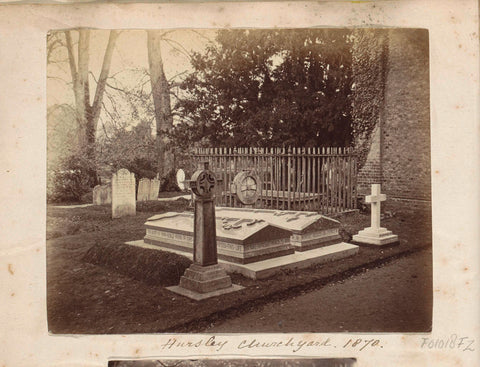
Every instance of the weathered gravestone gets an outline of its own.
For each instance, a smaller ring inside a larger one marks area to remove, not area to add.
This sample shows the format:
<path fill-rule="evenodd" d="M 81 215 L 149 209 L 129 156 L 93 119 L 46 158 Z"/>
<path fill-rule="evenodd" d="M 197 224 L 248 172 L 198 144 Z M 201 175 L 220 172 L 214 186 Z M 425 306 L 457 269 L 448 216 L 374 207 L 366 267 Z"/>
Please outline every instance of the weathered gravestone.
<path fill-rule="evenodd" d="M 129 172 L 127 169 L 121 169 L 114 174 L 113 174 L 111 183 L 112 187 L 112 218 L 119 218 L 125 216 L 136 215 L 135 184 L 135 178 L 134 173 Z"/>
<path fill-rule="evenodd" d="M 179 189 L 183 191 L 187 189 L 185 172 L 183 169 L 179 169 L 176 174 L 176 182 Z"/>
<path fill-rule="evenodd" d="M 392 231 L 387 230 L 386 228 L 380 227 L 380 222 L 381 212 L 380 203 L 386 200 L 386 195 L 381 193 L 381 184 L 371 184 L 371 195 L 365 196 L 365 202 L 371 204 L 371 226 L 366 228 L 353 236 L 353 241 L 359 243 L 373 245 L 385 245 L 399 242 L 398 241 L 398 236 L 393 234 Z"/>
<path fill-rule="evenodd" d="M 252 207 L 256 202 L 261 194 L 262 187 L 259 176 L 254 171 L 250 170 L 244 170 L 236 175 L 231 185 L 230 191 L 235 194 L 236 200 L 242 204 L 246 207 Z"/>
<path fill-rule="evenodd" d="M 146 178 L 140 178 L 137 193 L 137 201 L 145 201 L 149 200 L 151 183 L 150 179 Z"/>
<path fill-rule="evenodd" d="M 156 178 L 155 178 L 150 181 L 150 183 L 149 200 L 157 200 L 158 198 L 159 191 L 160 187 L 160 180 Z"/>
<path fill-rule="evenodd" d="M 215 176 L 208 168 L 208 163 L 205 163 L 204 169 L 198 170 L 194 173 L 190 182 L 190 186 L 194 194 L 194 240 L 193 263 L 185 272 L 181 278 L 179 286 L 169 287 L 167 289 L 195 300 L 200 300 L 242 289 L 243 287 L 233 285 L 230 278 L 224 269 L 218 264 L 214 199 L 213 191 L 215 186 Z"/>
<path fill-rule="evenodd" d="M 98 185 L 94 187 L 92 197 L 93 195 L 93 204 L 96 205 L 111 204 L 112 200 L 112 194 L 111 185 L 109 184 L 107 185 Z"/>

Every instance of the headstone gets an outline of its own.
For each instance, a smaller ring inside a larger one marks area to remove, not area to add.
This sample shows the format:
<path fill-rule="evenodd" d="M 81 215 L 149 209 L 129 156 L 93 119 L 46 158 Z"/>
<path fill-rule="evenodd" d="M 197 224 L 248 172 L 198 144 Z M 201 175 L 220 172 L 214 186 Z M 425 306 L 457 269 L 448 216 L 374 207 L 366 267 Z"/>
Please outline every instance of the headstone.
<path fill-rule="evenodd" d="M 111 183 L 112 187 L 112 218 L 119 218 L 124 216 L 135 215 L 136 213 L 135 186 L 135 175 L 126 169 L 121 169 L 114 174 L 113 174 Z"/>
<path fill-rule="evenodd" d="M 182 191 L 186 190 L 186 186 L 185 182 L 186 178 L 185 173 L 183 169 L 179 169 L 176 174 L 176 179 L 177 185 Z"/>
<path fill-rule="evenodd" d="M 215 216 L 214 197 L 213 192 L 215 185 L 215 176 L 208 168 L 208 163 L 205 163 L 204 169 L 198 170 L 194 173 L 190 182 L 190 186 L 194 194 L 194 229 L 193 233 L 194 237 L 193 264 L 187 269 L 181 278 L 179 286 L 166 288 L 174 292 L 196 300 L 199 300 L 238 290 L 242 287 L 232 285 L 231 279 L 219 264 L 218 266 Z"/>
<path fill-rule="evenodd" d="M 386 195 L 381 193 L 381 184 L 372 184 L 371 189 L 371 195 L 365 196 L 365 202 L 371 204 L 371 226 L 366 228 L 353 236 L 353 241 L 359 243 L 374 245 L 385 245 L 398 242 L 398 236 L 393 234 L 392 232 L 380 226 L 381 211 L 380 204 L 381 202 L 386 200 Z"/>
<path fill-rule="evenodd" d="M 246 218 L 257 220 L 262 220 L 271 225 L 287 230 L 291 234 L 290 243 L 296 251 L 304 251 L 329 245 L 342 242 L 339 230 L 341 226 L 340 222 L 322 215 L 315 212 L 297 211 L 285 211 L 262 209 L 232 208 L 225 208 L 221 207 L 216 210 L 217 216 L 229 217 Z"/>
<path fill-rule="evenodd" d="M 157 178 L 155 178 L 151 180 L 150 185 L 149 200 L 157 200 L 158 198 L 159 191 L 160 187 L 160 180 Z"/>
<path fill-rule="evenodd" d="M 149 200 L 150 193 L 151 183 L 150 179 L 146 178 L 140 178 L 137 193 L 137 201 L 145 201 Z"/>
<path fill-rule="evenodd" d="M 247 207 L 253 207 L 260 195 L 262 190 L 260 180 L 258 175 L 254 171 L 248 170 L 244 170 L 236 175 L 232 183 L 231 188 L 231 192 L 235 194 L 238 201 Z"/>
<path fill-rule="evenodd" d="M 109 184 L 107 185 L 98 185 L 94 187 L 93 192 L 93 203 L 94 205 L 98 205 L 111 204 L 112 200 L 112 194 L 111 185 Z"/>

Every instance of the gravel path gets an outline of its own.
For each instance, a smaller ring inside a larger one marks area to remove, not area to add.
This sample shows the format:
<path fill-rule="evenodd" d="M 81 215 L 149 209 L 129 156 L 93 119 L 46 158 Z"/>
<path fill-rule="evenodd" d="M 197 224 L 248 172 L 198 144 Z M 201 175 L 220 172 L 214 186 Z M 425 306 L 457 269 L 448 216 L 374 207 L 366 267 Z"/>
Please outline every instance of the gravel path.
<path fill-rule="evenodd" d="M 369 270 L 340 282 L 334 283 L 315 291 L 309 292 L 287 300 L 267 304 L 261 309 L 215 325 L 204 331 L 209 332 L 286 332 L 319 332 L 323 330 L 334 331 L 376 331 L 380 330 L 384 332 L 421 331 L 429 330 L 431 317 L 432 301 L 432 284 L 431 251 L 424 250 L 404 258 L 398 259 L 382 267 Z"/>

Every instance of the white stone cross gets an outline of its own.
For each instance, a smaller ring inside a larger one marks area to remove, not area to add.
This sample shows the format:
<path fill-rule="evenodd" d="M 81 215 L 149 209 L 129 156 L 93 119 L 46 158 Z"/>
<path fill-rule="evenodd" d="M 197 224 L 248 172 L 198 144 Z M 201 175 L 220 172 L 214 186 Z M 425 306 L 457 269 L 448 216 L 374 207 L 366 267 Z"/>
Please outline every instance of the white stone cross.
<path fill-rule="evenodd" d="M 376 229 L 380 229 L 381 206 L 381 202 L 386 200 L 386 195 L 381 193 L 381 184 L 371 184 L 371 194 L 365 197 L 365 203 L 371 203 L 371 228 Z"/>
<path fill-rule="evenodd" d="M 365 203 L 371 203 L 371 226 L 362 230 L 357 234 L 352 237 L 353 241 L 370 245 L 384 245 L 398 243 L 398 236 L 385 228 L 380 228 L 380 220 L 381 202 L 386 200 L 386 195 L 381 193 L 381 184 L 371 184 L 371 194 L 365 197 Z"/>

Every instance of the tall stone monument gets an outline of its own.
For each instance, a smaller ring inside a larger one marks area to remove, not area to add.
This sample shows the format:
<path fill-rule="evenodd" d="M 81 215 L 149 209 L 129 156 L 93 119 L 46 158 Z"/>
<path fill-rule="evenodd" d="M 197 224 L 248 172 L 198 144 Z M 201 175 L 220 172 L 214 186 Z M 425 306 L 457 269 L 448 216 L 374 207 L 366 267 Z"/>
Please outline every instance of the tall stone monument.
<path fill-rule="evenodd" d="M 119 169 L 112 177 L 112 218 L 119 218 L 125 216 L 136 215 L 135 183 L 135 175 L 126 169 Z"/>
<path fill-rule="evenodd" d="M 195 300 L 200 300 L 239 290 L 244 287 L 236 285 L 232 285 L 231 280 L 225 271 L 218 263 L 216 233 L 214 197 L 214 190 L 216 182 L 215 176 L 208 168 L 208 163 L 205 163 L 203 169 L 199 169 L 194 173 L 190 182 L 190 187 L 194 195 L 194 238 L 193 263 L 185 272 L 181 278 L 179 286 L 169 287 L 167 289 Z"/>
<path fill-rule="evenodd" d="M 371 203 L 371 226 L 366 228 L 358 233 L 359 234 L 353 236 L 353 241 L 359 243 L 374 245 L 385 245 L 398 242 L 398 236 L 393 234 L 392 232 L 380 226 L 380 222 L 381 212 L 380 203 L 386 200 L 386 195 L 381 193 L 381 184 L 371 184 L 371 194 L 365 197 L 365 203 Z"/>

